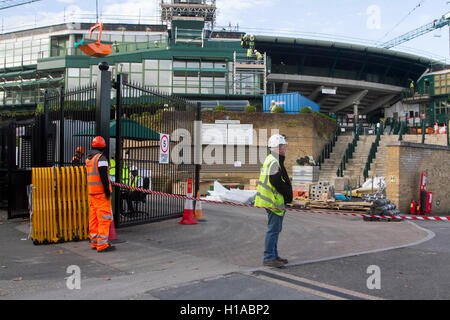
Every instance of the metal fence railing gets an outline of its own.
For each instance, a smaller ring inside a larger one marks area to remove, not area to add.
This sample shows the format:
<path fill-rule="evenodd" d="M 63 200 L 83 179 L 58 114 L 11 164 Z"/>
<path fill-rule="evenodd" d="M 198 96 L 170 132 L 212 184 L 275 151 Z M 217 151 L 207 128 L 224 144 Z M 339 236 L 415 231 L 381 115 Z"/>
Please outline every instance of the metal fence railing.
<path fill-rule="evenodd" d="M 199 107 L 180 98 L 156 91 L 154 89 L 131 83 L 125 83 L 117 86 L 116 112 L 120 115 L 117 122 L 116 131 L 120 138 L 112 155 L 116 161 L 116 175 L 113 179 L 117 181 L 123 181 L 122 174 L 128 174 L 128 184 L 133 187 L 148 189 L 155 191 L 179 195 L 187 195 L 187 179 L 194 179 L 198 171 L 198 166 L 194 165 L 192 157 L 186 157 L 187 153 L 193 155 L 194 122 L 199 115 Z M 119 226 L 126 226 L 182 216 L 184 207 L 184 201 L 176 198 L 169 198 L 154 194 L 147 194 L 116 187 L 116 203 L 119 213 L 115 215 Z M 177 161 L 177 146 L 180 142 L 184 142 L 183 161 Z M 163 148 L 169 149 L 168 156 L 160 156 Z M 164 135 L 168 137 L 165 141 L 160 138 Z M 120 75 L 116 83 L 122 83 Z"/>

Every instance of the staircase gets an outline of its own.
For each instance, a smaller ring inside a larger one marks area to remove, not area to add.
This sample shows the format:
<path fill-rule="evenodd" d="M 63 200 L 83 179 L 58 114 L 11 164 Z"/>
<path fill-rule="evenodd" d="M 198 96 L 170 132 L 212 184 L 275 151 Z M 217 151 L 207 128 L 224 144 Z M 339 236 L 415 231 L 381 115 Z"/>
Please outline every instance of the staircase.
<path fill-rule="evenodd" d="M 344 170 L 344 177 L 348 177 L 350 181 L 356 181 L 358 185 L 364 183 L 364 176 L 363 174 L 365 165 L 372 145 L 376 138 L 376 135 L 369 135 L 365 136 L 360 136 L 359 140 L 352 158 L 348 162 L 346 166 L 346 170 Z"/>
<path fill-rule="evenodd" d="M 336 175 L 336 173 L 339 167 L 340 163 L 348 144 L 352 141 L 353 137 L 352 135 L 340 135 L 337 140 L 329 159 L 325 159 L 325 162 L 321 165 L 320 176 L 320 181 L 329 181 L 331 184 Z"/>

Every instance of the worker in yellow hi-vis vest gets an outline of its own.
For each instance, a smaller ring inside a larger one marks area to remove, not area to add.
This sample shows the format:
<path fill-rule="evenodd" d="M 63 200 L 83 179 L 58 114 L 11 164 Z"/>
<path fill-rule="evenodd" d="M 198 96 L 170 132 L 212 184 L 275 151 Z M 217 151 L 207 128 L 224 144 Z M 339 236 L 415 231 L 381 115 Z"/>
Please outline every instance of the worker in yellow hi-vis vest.
<path fill-rule="evenodd" d="M 271 153 L 267 157 L 264 162 L 259 179 L 256 198 L 255 199 L 255 206 L 265 208 L 268 215 L 268 226 L 265 239 L 265 244 L 263 265 L 280 268 L 287 264 L 289 260 L 281 258 L 278 254 L 277 245 L 280 232 L 281 233 L 286 204 L 292 202 L 293 195 L 292 186 L 284 164 L 287 144 L 285 136 L 277 134 L 270 137 L 268 144 Z"/>

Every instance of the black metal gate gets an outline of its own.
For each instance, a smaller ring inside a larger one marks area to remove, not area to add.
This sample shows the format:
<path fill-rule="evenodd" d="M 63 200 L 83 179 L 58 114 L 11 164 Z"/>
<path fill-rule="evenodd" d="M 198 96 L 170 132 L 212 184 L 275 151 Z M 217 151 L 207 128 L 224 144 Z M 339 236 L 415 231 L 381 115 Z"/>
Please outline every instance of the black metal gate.
<path fill-rule="evenodd" d="M 0 122 L 0 185 L 3 205 L 8 204 L 8 218 L 16 217 L 13 212 L 28 214 L 28 207 L 18 208 L 15 203 L 26 203 L 26 187 L 31 184 L 31 167 L 62 166 L 72 165 L 72 159 L 77 148 L 82 147 L 87 155 L 93 136 L 104 135 L 110 148 L 105 153 L 116 160 L 116 174 L 111 176 L 112 180 L 118 181 L 128 185 L 175 195 L 187 195 L 187 179 L 192 179 L 198 191 L 199 165 L 194 165 L 194 121 L 200 119 L 200 107 L 185 100 L 136 84 L 122 83 L 122 75 L 118 75 L 117 80 L 112 87 L 109 70 L 102 65 L 98 84 L 74 90 L 65 91 L 64 87 L 51 93 L 46 92 L 44 100 L 43 110 L 38 110 L 35 116 L 26 121 L 18 122 L 14 118 Z M 126 188 L 115 187 L 114 198 L 114 216 L 116 227 L 146 223 L 182 216 L 184 208 L 184 200 L 173 197 L 131 191 Z M 167 145 L 170 156 L 160 159 L 160 138 L 162 133 L 168 135 Z"/>
<path fill-rule="evenodd" d="M 120 179 L 123 184 L 165 193 L 179 195 L 186 195 L 188 178 L 196 181 L 196 171 L 197 167 L 193 162 L 194 122 L 199 115 L 199 108 L 185 100 L 135 84 L 125 83 L 116 86 L 117 94 L 115 109 L 121 120 L 116 128 L 119 138 L 116 147 L 116 152 L 112 155 L 117 160 L 116 179 Z M 184 200 L 172 197 L 144 193 L 123 188 L 116 188 L 116 210 L 115 219 L 118 226 L 125 226 L 179 217 L 183 214 Z M 161 157 L 161 149 L 160 140 L 162 133 L 168 136 L 169 158 Z M 121 76 L 119 75 L 116 83 L 121 84 Z"/>

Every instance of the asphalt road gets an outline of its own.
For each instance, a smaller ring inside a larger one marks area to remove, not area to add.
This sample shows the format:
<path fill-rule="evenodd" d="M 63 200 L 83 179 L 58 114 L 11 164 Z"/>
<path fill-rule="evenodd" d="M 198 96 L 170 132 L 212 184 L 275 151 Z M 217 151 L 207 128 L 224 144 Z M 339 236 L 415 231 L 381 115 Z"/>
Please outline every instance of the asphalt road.
<path fill-rule="evenodd" d="M 27 221 L 7 220 L 4 213 L 0 213 L 0 300 L 32 299 L 99 300 L 109 299 L 126 300 L 232 300 L 237 301 L 260 300 L 302 300 L 443 299 L 450 299 L 450 276 L 447 271 L 450 261 L 450 222 L 364 222 L 362 218 L 327 215 L 289 213 L 286 217 L 279 245 L 280 254 L 291 261 L 284 269 L 274 269 L 261 266 L 266 219 L 265 211 L 206 205 L 204 209 L 204 221 L 194 226 L 181 226 L 176 219 L 117 230 L 118 236 L 128 242 L 117 245 L 117 251 L 106 254 L 98 254 L 90 249 L 87 241 L 50 245 L 34 246 L 27 236 L 29 225 Z M 81 271 L 80 288 L 68 289 L 69 266 L 78 266 Z M 373 273 L 374 265 L 378 272 Z"/>

